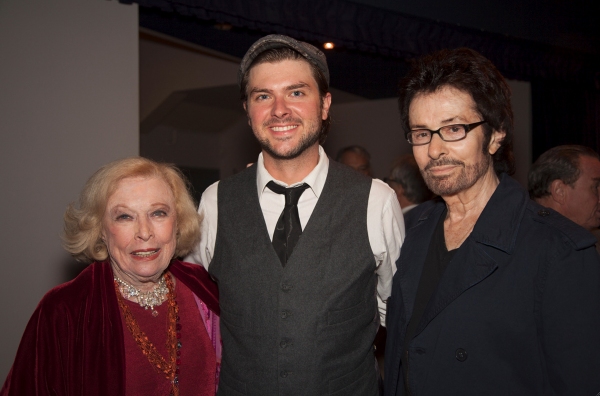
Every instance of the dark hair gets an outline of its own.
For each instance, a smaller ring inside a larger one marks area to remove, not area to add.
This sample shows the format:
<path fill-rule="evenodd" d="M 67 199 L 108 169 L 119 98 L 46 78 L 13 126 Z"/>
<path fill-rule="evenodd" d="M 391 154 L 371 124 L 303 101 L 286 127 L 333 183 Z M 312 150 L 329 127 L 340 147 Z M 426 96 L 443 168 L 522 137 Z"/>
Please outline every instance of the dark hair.
<path fill-rule="evenodd" d="M 513 114 L 510 101 L 510 89 L 502 75 L 489 60 L 474 50 L 467 48 L 442 50 L 415 60 L 408 74 L 399 83 L 399 106 L 403 127 L 407 133 L 410 129 L 409 118 L 409 107 L 416 95 L 423 93 L 433 93 L 448 86 L 470 94 L 475 104 L 475 109 L 486 122 L 483 126 L 486 139 L 483 147 L 485 154 L 493 131 L 503 131 L 505 135 L 500 147 L 493 156 L 494 168 L 497 175 L 503 172 L 510 174 L 514 173 L 514 160 L 512 148 L 513 122 Z"/>
<path fill-rule="evenodd" d="M 578 179 L 581 172 L 579 166 L 581 156 L 588 156 L 600 160 L 600 156 L 592 149 L 584 146 L 576 145 L 564 145 L 552 148 L 542 154 L 531 167 L 528 177 L 528 186 L 529 194 L 532 199 L 540 198 L 544 196 L 550 195 L 549 187 L 553 181 L 559 179 L 564 183 L 572 186 Z"/>
<path fill-rule="evenodd" d="M 424 202 L 432 198 L 433 194 L 427 186 L 423 178 L 413 155 L 409 154 L 396 159 L 388 178 L 388 182 L 394 182 L 400 184 L 404 191 L 404 196 L 410 201 L 416 204 Z"/>
<path fill-rule="evenodd" d="M 345 147 L 338 151 L 336 158 L 336 161 L 339 162 L 341 161 L 343 155 L 348 152 L 352 152 L 362 156 L 367 159 L 367 162 L 370 162 L 371 157 L 369 153 L 364 147 L 357 145 L 351 145 L 353 146 L 349 146 Z"/>
<path fill-rule="evenodd" d="M 329 92 L 329 86 L 326 78 L 322 71 L 314 64 L 306 59 L 303 55 L 289 47 L 281 47 L 267 50 L 258 55 L 243 75 L 240 82 L 240 93 L 242 102 L 247 102 L 248 96 L 247 88 L 250 70 L 255 66 L 264 63 L 277 63 L 286 60 L 300 60 L 306 62 L 310 67 L 313 76 L 317 84 L 322 106 L 325 95 Z M 329 131 L 331 123 L 331 111 L 329 111 L 327 119 L 322 121 L 319 143 L 323 144 Z"/>

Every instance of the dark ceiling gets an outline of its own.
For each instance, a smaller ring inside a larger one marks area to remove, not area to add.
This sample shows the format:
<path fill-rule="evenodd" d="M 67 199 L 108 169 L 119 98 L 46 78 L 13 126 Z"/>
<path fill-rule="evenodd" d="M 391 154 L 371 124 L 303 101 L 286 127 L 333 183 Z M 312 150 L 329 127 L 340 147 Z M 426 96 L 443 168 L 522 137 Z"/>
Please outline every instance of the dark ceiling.
<path fill-rule="evenodd" d="M 577 50 L 597 54 L 600 47 L 600 14 L 597 0 L 487 0 L 482 1 L 446 0 L 399 1 L 395 0 L 348 0 L 355 3 L 364 4 L 401 13 L 468 27 L 509 36 Z"/>
<path fill-rule="evenodd" d="M 337 0 L 330 3 L 332 12 L 343 9 L 345 5 L 357 4 L 359 14 L 368 11 L 380 18 L 383 14 L 396 15 L 404 22 L 415 20 L 415 25 L 400 31 L 387 27 L 388 31 L 402 35 L 404 50 L 382 50 L 348 40 L 327 53 L 333 87 L 370 99 L 383 98 L 396 96 L 396 85 L 399 77 L 406 72 L 408 59 L 439 47 L 472 46 L 492 59 L 507 77 L 528 80 L 533 66 L 543 68 L 543 62 L 553 66 L 582 57 L 586 61 L 562 67 L 569 71 L 582 69 L 581 63 L 592 60 L 597 67 L 599 37 L 596 13 L 591 12 L 583 0 L 567 2 L 554 0 L 515 0 L 459 1 L 438 0 L 401 2 L 394 0 Z M 140 0 L 140 26 L 240 58 L 254 41 L 268 33 L 290 30 L 288 21 L 277 21 L 287 16 L 279 9 L 286 3 L 302 8 L 302 3 L 286 1 L 281 3 L 264 0 L 253 3 L 242 3 L 230 0 L 233 8 L 251 4 L 270 7 L 268 11 L 260 10 L 253 15 L 265 15 L 263 23 L 227 23 L 228 20 L 240 21 L 241 16 L 232 17 L 221 11 L 212 19 L 197 10 L 201 8 L 210 8 L 210 1 L 188 0 L 185 7 L 175 8 L 172 0 Z M 315 35 L 301 38 L 318 46 L 323 43 L 309 38 L 324 37 L 323 32 L 334 32 L 340 36 L 348 33 L 342 20 L 339 28 L 329 26 L 336 16 L 328 15 L 314 27 Z M 367 36 L 373 32 L 365 32 L 363 27 L 374 28 L 363 21 L 354 37 Z M 312 29 L 309 10 L 306 16 L 296 17 Z M 321 6 L 322 10 L 330 10 L 320 1 L 311 0 L 306 6 Z M 413 52 L 410 36 L 419 36 Z M 478 48 L 479 43 L 487 41 L 492 44 Z M 383 39 L 375 37 L 371 41 L 379 44 Z M 153 5 L 172 4 L 161 9 Z M 359 23 L 360 15 L 350 15 Z M 433 39 L 439 41 L 431 45 L 426 41 Z M 371 16 L 373 24 L 379 20 Z M 549 74 L 542 70 L 541 77 Z M 490 52 L 496 51 L 495 58 Z"/>

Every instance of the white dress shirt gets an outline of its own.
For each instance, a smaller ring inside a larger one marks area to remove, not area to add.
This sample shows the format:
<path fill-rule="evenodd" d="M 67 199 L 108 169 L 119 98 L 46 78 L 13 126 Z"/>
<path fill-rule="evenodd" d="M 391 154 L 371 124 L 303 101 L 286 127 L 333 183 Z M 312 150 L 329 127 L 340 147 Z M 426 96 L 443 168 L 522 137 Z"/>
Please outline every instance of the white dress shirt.
<path fill-rule="evenodd" d="M 378 278 L 377 287 L 379 313 L 381 317 L 381 323 L 385 324 L 386 302 L 391 293 L 392 278 L 396 270 L 396 264 L 405 233 L 403 216 L 395 192 L 385 183 L 377 179 L 373 179 L 368 201 L 367 214 L 367 227 L 369 240 L 375 261 Z M 270 180 L 289 188 L 306 182 L 309 186 L 299 198 L 298 209 L 301 225 L 304 229 L 316 205 L 325 183 L 329 167 L 329 160 L 323 149 L 319 146 L 319 160 L 317 166 L 300 182 L 289 186 L 273 178 L 265 168 L 262 152 L 259 156 L 257 163 L 257 188 L 260 205 L 271 240 L 278 220 L 285 205 L 285 196 L 272 191 L 265 186 Z M 199 245 L 191 255 L 186 258 L 187 261 L 204 265 L 207 270 L 212 258 L 216 241 L 218 214 L 217 194 L 218 181 L 207 188 L 202 196 L 198 210 L 203 219 L 201 226 L 201 239 Z"/>

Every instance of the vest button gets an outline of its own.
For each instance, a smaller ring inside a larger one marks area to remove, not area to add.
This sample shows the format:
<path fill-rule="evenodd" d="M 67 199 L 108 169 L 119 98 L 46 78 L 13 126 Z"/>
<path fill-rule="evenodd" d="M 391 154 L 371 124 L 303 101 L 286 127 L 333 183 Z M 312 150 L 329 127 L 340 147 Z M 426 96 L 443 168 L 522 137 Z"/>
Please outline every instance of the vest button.
<path fill-rule="evenodd" d="M 281 318 L 284 319 L 289 318 L 287 317 L 291 316 L 291 313 L 289 311 L 285 310 L 284 309 L 281 313 Z"/>
<path fill-rule="evenodd" d="M 456 359 L 460 362 L 464 362 L 468 358 L 468 354 L 467 351 L 461 348 L 458 348 L 455 353 L 455 355 Z"/>
<path fill-rule="evenodd" d="M 286 348 L 288 346 L 292 346 L 293 344 L 292 340 L 288 338 L 282 338 L 279 345 L 280 345 L 281 348 Z"/>
<path fill-rule="evenodd" d="M 282 378 L 286 378 L 288 376 L 288 372 L 284 370 L 285 371 L 281 371 L 280 374 L 280 375 Z"/>

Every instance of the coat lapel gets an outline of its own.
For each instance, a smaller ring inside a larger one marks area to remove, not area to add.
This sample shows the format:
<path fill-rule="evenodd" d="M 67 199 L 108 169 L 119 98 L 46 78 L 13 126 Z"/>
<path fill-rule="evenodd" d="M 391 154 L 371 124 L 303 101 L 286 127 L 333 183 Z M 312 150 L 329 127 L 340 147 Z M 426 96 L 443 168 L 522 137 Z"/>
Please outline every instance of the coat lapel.
<path fill-rule="evenodd" d="M 403 301 L 406 324 L 412 315 L 413 310 L 420 277 L 423 269 L 423 264 L 426 258 L 431 238 L 440 216 L 444 210 L 445 206 L 444 202 L 438 202 L 422 212 L 415 224 L 407 233 L 401 252 L 393 282 L 399 282 Z"/>
<path fill-rule="evenodd" d="M 421 332 L 434 318 L 463 293 L 488 277 L 497 269 L 499 264 L 485 250 L 490 249 L 500 250 L 510 255 L 514 248 L 519 225 L 524 214 L 529 199 L 527 194 L 516 181 L 504 174 L 500 178 L 500 183 L 481 214 L 471 234 L 457 251 L 455 255 L 448 265 L 435 292 L 429 302 L 417 329 L 415 335 Z M 439 216 L 435 216 L 427 221 L 431 232 L 425 241 L 429 242 Z M 412 285 L 411 315 L 418 282 Z M 422 253 L 419 263 L 422 269 L 426 253 Z M 411 279 L 420 279 L 420 273 L 418 278 Z"/>
<path fill-rule="evenodd" d="M 473 239 L 468 238 L 457 252 L 448 265 L 435 292 L 431 298 L 416 330 L 415 335 L 419 334 L 427 325 L 430 321 L 442 311 L 451 303 L 463 293 L 489 276 L 494 272 L 497 267 L 496 262 L 484 252 L 484 250 Z"/>

